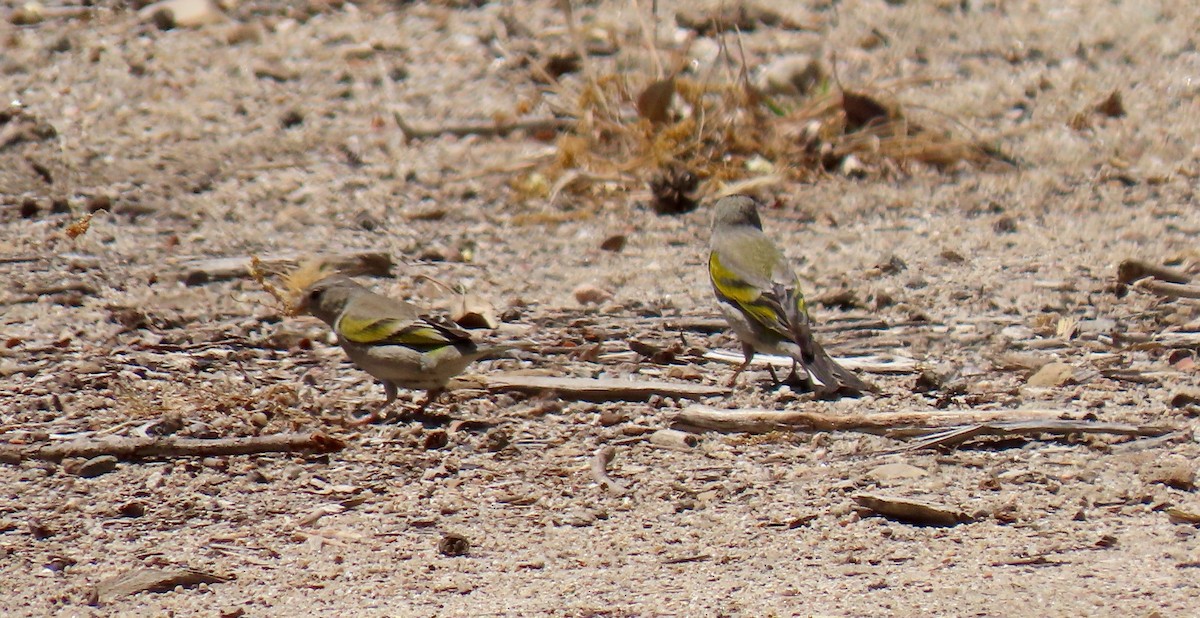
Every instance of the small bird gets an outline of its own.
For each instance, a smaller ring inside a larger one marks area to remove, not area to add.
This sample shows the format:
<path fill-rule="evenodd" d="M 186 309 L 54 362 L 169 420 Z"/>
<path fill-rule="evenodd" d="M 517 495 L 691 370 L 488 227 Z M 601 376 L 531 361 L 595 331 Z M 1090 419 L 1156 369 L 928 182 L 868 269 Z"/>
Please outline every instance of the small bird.
<path fill-rule="evenodd" d="M 351 424 L 360 425 L 370 423 L 381 418 L 381 413 L 397 399 L 398 387 L 427 390 L 427 399 L 413 412 L 420 413 L 444 391 L 450 379 L 462 373 L 471 362 L 520 346 L 478 347 L 469 333 L 447 318 L 422 314 L 416 306 L 372 292 L 348 277 L 339 274 L 320 279 L 303 289 L 295 307 L 295 312 L 311 314 L 332 327 L 339 343 L 354 364 L 382 382 L 386 392 L 386 402 L 363 417 L 350 419 Z"/>
<path fill-rule="evenodd" d="M 821 382 L 817 395 L 828 396 L 838 393 L 853 395 L 877 389 L 834 361 L 813 338 L 810 319 L 798 279 L 784 255 L 763 232 L 755 200 L 746 195 L 733 195 L 719 199 L 715 206 L 708 265 L 710 279 L 722 312 L 742 344 L 745 361 L 735 371 L 728 384 L 734 385 L 739 374 L 748 367 L 756 352 L 788 356 L 794 359 L 789 381 L 798 380 L 797 364 L 807 372 L 801 383 L 812 389 L 809 373 Z M 773 379 L 778 381 L 773 368 L 769 367 Z"/>

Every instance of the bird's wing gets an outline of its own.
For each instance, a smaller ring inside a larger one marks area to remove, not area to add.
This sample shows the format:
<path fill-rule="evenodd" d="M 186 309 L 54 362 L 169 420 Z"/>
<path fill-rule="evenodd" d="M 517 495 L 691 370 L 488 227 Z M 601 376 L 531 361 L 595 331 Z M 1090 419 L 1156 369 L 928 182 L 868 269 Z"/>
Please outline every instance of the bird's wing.
<path fill-rule="evenodd" d="M 709 274 L 715 290 L 722 299 L 736 304 L 760 324 L 784 337 L 792 338 L 793 320 L 800 315 L 807 316 L 794 274 L 787 265 L 785 257 L 766 236 L 756 231 L 736 232 L 714 244 L 709 261 Z M 740 250 L 734 251 L 730 249 L 736 246 Z"/>
<path fill-rule="evenodd" d="M 416 307 L 408 303 L 372 293 L 357 298 L 344 310 L 335 327 L 336 331 L 347 340 L 363 344 L 394 344 L 420 348 L 434 348 L 471 340 L 470 334 L 448 319 L 440 316 L 419 315 Z"/>

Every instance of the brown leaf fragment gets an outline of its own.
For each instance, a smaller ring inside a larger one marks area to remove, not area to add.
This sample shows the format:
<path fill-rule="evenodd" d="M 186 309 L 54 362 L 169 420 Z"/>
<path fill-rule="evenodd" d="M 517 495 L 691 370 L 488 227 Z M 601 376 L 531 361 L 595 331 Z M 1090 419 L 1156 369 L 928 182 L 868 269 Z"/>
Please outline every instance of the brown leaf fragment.
<path fill-rule="evenodd" d="M 951 526 L 971 521 L 970 517 L 961 510 L 926 501 L 875 494 L 859 494 L 854 496 L 854 501 L 861 506 L 889 519 L 918 525 L 939 526 Z"/>
<path fill-rule="evenodd" d="M 542 68 L 546 75 L 556 80 L 563 75 L 577 72 L 582 68 L 581 57 L 577 52 L 571 51 L 563 53 L 555 54 L 548 57 Z"/>
<path fill-rule="evenodd" d="M 1169 405 L 1174 408 L 1183 408 L 1200 404 L 1200 391 L 1192 391 L 1182 390 L 1173 394 L 1169 401 Z"/>
<path fill-rule="evenodd" d="M 489 302 L 473 294 L 462 294 L 458 298 L 451 316 L 452 320 L 464 328 L 473 329 L 496 329 L 500 323 L 496 315 L 494 306 Z"/>
<path fill-rule="evenodd" d="M 673 75 L 667 78 L 653 82 L 639 94 L 636 105 L 638 110 L 639 116 L 648 120 L 654 124 L 666 124 L 670 119 L 670 106 L 676 89 L 675 76 Z"/>
<path fill-rule="evenodd" d="M 233 578 L 191 569 L 162 569 L 146 568 L 133 570 L 105 579 L 96 585 L 96 596 L 100 603 L 104 603 L 142 592 L 167 592 L 178 586 L 191 587 L 203 583 L 225 583 Z"/>
<path fill-rule="evenodd" d="M 1200 525 L 1200 511 L 1193 507 L 1171 507 L 1165 510 L 1169 518 L 1172 523 L 1183 524 Z"/>
<path fill-rule="evenodd" d="M 617 234 L 607 238 L 601 243 L 600 248 L 605 251 L 616 252 L 621 252 L 627 243 L 627 236 L 623 234 Z"/>
<path fill-rule="evenodd" d="M 868 95 L 849 91 L 842 91 L 842 108 L 846 118 L 847 132 L 854 132 L 874 124 L 880 124 L 889 120 L 892 116 L 888 108 Z"/>
<path fill-rule="evenodd" d="M 1126 110 L 1123 104 L 1122 96 L 1119 90 L 1114 90 L 1102 101 L 1096 105 L 1094 109 L 1098 113 L 1111 118 L 1117 118 L 1126 116 Z"/>

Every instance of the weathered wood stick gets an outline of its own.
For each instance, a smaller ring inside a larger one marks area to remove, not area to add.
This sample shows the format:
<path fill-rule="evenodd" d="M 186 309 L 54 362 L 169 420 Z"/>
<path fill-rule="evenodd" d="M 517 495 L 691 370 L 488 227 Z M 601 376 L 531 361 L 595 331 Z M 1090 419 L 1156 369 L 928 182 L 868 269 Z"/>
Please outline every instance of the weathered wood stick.
<path fill-rule="evenodd" d="M 507 375 L 490 375 L 483 379 L 484 388 L 495 391 L 511 390 L 536 393 L 553 392 L 562 398 L 592 401 L 608 401 L 612 400 L 643 401 L 654 395 L 683 398 L 697 398 L 724 395 L 730 392 L 728 388 L 717 386 L 697 384 L 605 378 L 598 379 L 563 377 Z"/>
<path fill-rule="evenodd" d="M 608 491 L 617 496 L 624 495 L 628 490 L 626 487 L 614 480 L 608 475 L 607 468 L 608 464 L 612 461 L 616 453 L 616 449 L 611 446 L 606 446 L 599 449 L 593 456 L 590 462 L 590 470 L 594 480 Z"/>
<path fill-rule="evenodd" d="M 872 414 L 832 414 L 791 410 L 744 409 L 727 410 L 697 405 L 687 407 L 672 419 L 671 427 L 687 430 L 707 430 L 725 432 L 764 433 L 775 431 L 851 431 L 884 435 L 922 435 L 932 428 L 944 428 L 950 426 L 1004 420 L 1054 419 L 1070 411 L 1036 409 L 1014 410 L 920 411 L 886 412 Z"/>
<path fill-rule="evenodd" d="M 44 445 L 0 445 L 0 463 L 15 464 L 29 459 L 55 461 L 71 457 L 92 458 L 103 455 L 110 455 L 127 460 L 197 456 L 220 456 L 280 452 L 312 451 L 322 453 L 338 451 L 345 447 L 345 442 L 320 432 L 313 432 L 212 439 L 157 437 L 144 438 L 114 437 L 75 440 L 69 442 Z"/>
<path fill-rule="evenodd" d="M 1183 272 L 1143 261 L 1134 259 L 1128 259 L 1121 262 L 1118 266 L 1117 276 L 1120 282 L 1128 284 L 1147 277 L 1152 277 L 1162 281 L 1179 284 L 1185 284 L 1190 282 L 1190 276 Z"/>
<path fill-rule="evenodd" d="M 861 493 L 853 497 L 856 503 L 887 518 L 920 525 L 951 526 L 971 521 L 971 517 L 957 508 L 923 500 L 876 494 Z"/>
<path fill-rule="evenodd" d="M 427 128 L 418 128 L 411 125 L 397 112 L 393 112 L 393 119 L 404 135 L 406 142 L 444 135 L 449 135 L 461 137 L 469 135 L 492 136 L 503 136 L 515 131 L 556 131 L 575 126 L 576 120 L 561 118 L 541 118 L 503 122 L 492 122 L 470 123 Z"/>
<path fill-rule="evenodd" d="M 905 448 L 904 450 L 916 450 L 939 447 L 955 446 L 981 436 L 1003 437 L 1040 434 L 1064 435 L 1090 433 L 1147 437 L 1156 437 L 1171 433 L 1175 429 L 1164 426 L 1143 426 L 1130 424 L 1072 420 L 1037 420 L 1031 421 L 1000 422 L 980 424 L 938 432 Z"/>
<path fill-rule="evenodd" d="M 911 373 L 917 370 L 918 364 L 914 359 L 889 355 L 888 356 L 848 357 L 840 357 L 836 359 L 838 363 L 847 368 L 882 374 L 898 374 Z M 777 368 L 790 368 L 794 360 L 788 357 L 764 354 L 756 354 L 751 365 L 770 365 Z M 744 357 L 740 352 L 736 353 L 722 350 L 711 350 L 704 355 L 705 359 L 736 365 L 744 363 Z"/>
<path fill-rule="evenodd" d="M 1141 279 L 1131 286 L 1137 290 L 1163 296 L 1178 298 L 1200 299 L 1200 286 L 1162 281 L 1155 279 Z"/>
<path fill-rule="evenodd" d="M 657 446 L 674 450 L 689 451 L 693 450 L 699 443 L 699 439 L 694 434 L 683 431 L 671 429 L 664 429 L 653 432 L 648 438 L 649 442 Z"/>
<path fill-rule="evenodd" d="M 193 286 L 215 281 L 251 277 L 251 264 L 253 259 L 249 256 L 193 260 L 181 264 L 179 277 L 186 285 Z M 325 262 L 343 274 L 383 276 L 389 275 L 394 263 L 389 253 L 380 251 L 361 251 L 327 256 L 323 256 Z M 270 255 L 261 257 L 259 262 L 271 266 L 282 265 L 293 266 L 301 261 L 305 257 L 297 255 Z"/>

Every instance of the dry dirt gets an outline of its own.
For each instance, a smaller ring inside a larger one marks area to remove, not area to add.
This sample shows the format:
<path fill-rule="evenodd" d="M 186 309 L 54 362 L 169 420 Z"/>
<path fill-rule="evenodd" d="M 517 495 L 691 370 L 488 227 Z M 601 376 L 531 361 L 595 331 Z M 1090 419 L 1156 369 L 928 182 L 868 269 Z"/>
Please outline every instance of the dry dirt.
<path fill-rule="evenodd" d="M 484 338 L 529 337 L 545 350 L 476 364 L 473 373 L 622 378 L 723 385 L 733 368 L 687 351 L 737 348 L 729 334 L 708 327 L 717 316 L 703 267 L 709 206 L 675 218 L 654 215 L 645 185 L 600 180 L 549 199 L 515 187 L 555 146 L 535 135 L 438 137 L 406 143 L 391 112 L 423 128 L 489 120 L 528 107 L 531 118 L 549 114 L 528 66 L 572 47 L 562 14 L 550 0 L 464 5 L 249 1 L 232 8 L 223 23 L 164 31 L 124 2 L 102 2 L 81 14 L 49 11 L 38 25 L 1 24 L 0 92 L 24 106 L 0 127 L 0 441 L 30 445 L 164 429 L 199 439 L 318 430 L 348 442 L 338 453 L 125 460 L 94 478 L 79 476 L 78 462 L 25 461 L 0 468 L 0 611 L 6 615 L 701 616 L 1177 616 L 1200 615 L 1200 534 L 1167 511 L 1200 509 L 1193 485 L 1197 408 L 1181 395 L 1197 387 L 1197 302 L 1165 299 L 1116 284 L 1116 264 L 1129 256 L 1186 269 L 1197 264 L 1200 98 L 1199 7 L 1175 1 L 878 1 L 779 3 L 794 22 L 743 32 L 740 42 L 752 73 L 782 54 L 805 52 L 833 61 L 842 84 L 893 94 L 906 107 L 958 121 L 957 130 L 994 141 L 1020 165 L 1007 169 L 907 167 L 854 180 L 835 172 L 767 187 L 766 225 L 807 281 L 821 335 L 835 355 L 913 358 L 938 378 L 919 380 L 917 371 L 870 375 L 881 395 L 827 402 L 774 386 L 760 365 L 730 395 L 701 399 L 702 405 L 870 415 L 896 411 L 1055 410 L 1070 419 L 1168 426 L 1179 431 L 1159 440 L 1105 435 L 972 440 L 956 450 L 895 453 L 907 440 L 849 432 L 704 433 L 692 450 L 672 450 L 637 440 L 695 402 L 670 397 L 599 402 L 463 388 L 439 404 L 463 425 L 380 424 L 352 431 L 331 420 L 379 401 L 383 390 L 348 363 L 316 320 L 287 317 L 249 277 L 186 283 L 191 260 L 381 251 L 397 260 L 393 278 L 363 278 L 381 292 L 445 306 L 453 299 L 419 274 L 462 287 L 494 303 L 506 326 Z M 619 53 L 595 61 L 648 75 L 635 2 L 597 2 L 576 8 L 585 31 L 611 32 Z M 949 527 L 910 525 L 857 508 L 861 492 L 917 498 L 959 509 L 972 520 Z M 98 585 L 111 576 L 146 568 L 193 568 L 228 580 L 123 596 Z M 588 462 L 603 445 L 617 445 L 609 473 L 629 490 L 618 496 L 596 483 Z M 686 346 L 674 364 L 659 364 L 630 351 L 629 342 Z M 1030 385 L 1031 367 L 1053 360 L 1070 366 L 1064 380 Z M 672 3 L 661 2 L 662 49 L 678 48 Z M 612 293 L 600 306 L 578 304 L 572 291 L 587 283 Z M 1126 115 L 1112 118 L 1091 109 L 1117 89 Z M 466 537 L 467 555 L 443 555 L 438 546 L 448 533 Z M 66 226 L 101 205 L 87 233 L 70 239 Z M 599 248 L 615 234 L 629 239 L 621 252 Z"/>

